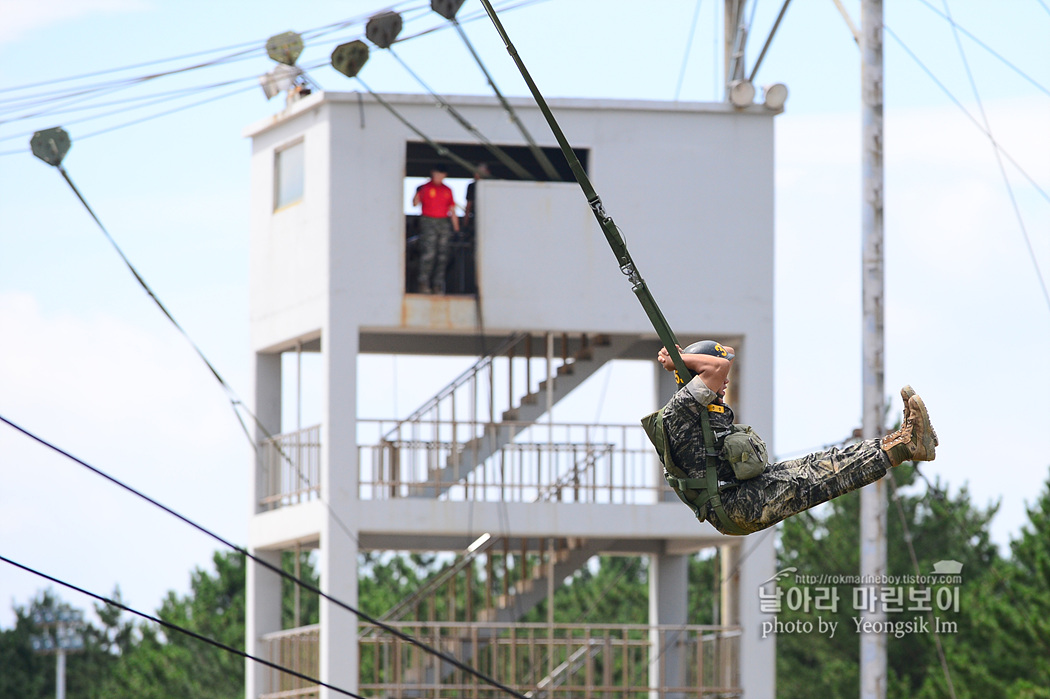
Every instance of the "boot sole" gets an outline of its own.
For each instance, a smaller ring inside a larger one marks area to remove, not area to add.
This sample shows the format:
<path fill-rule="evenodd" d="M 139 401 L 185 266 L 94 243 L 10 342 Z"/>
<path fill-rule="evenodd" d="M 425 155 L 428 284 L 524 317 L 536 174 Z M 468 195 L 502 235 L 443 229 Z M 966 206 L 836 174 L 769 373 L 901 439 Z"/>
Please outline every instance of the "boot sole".
<path fill-rule="evenodd" d="M 927 455 L 926 461 L 931 461 L 935 460 L 935 448 L 938 443 L 935 431 L 924 403 L 920 396 L 914 393 L 910 398 L 914 398 L 915 402 L 918 407 L 920 415 L 925 427 L 922 440 L 923 447 Z"/>

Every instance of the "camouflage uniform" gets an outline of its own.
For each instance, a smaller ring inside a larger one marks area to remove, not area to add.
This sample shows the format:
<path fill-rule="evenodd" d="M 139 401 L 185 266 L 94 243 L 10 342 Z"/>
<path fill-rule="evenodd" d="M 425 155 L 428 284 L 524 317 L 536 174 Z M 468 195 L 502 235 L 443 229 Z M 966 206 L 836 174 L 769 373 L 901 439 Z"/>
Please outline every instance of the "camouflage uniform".
<path fill-rule="evenodd" d="M 747 533 L 762 530 L 788 517 L 874 482 L 885 475 L 890 463 L 876 438 L 849 445 L 841 450 L 835 448 L 767 466 L 761 474 L 748 480 L 738 480 L 728 462 L 718 458 L 717 470 L 721 497 L 728 518 Z M 706 473 L 700 411 L 710 404 L 720 404 L 720 398 L 696 377 L 674 395 L 663 411 L 663 426 L 670 445 L 672 461 L 692 478 L 702 478 Z M 715 451 L 721 450 L 725 436 L 730 432 L 734 417 L 731 408 L 725 406 L 724 412 L 709 412 L 710 423 L 716 439 Z M 709 509 L 706 519 L 717 529 L 722 530 L 715 513 Z"/>
<path fill-rule="evenodd" d="M 437 218 L 424 216 L 419 219 L 420 235 L 420 262 L 418 282 L 420 290 L 425 292 L 432 289 L 437 293 L 445 293 L 445 273 L 448 263 L 449 242 L 451 237 L 451 230 L 450 221 L 446 218 Z"/>

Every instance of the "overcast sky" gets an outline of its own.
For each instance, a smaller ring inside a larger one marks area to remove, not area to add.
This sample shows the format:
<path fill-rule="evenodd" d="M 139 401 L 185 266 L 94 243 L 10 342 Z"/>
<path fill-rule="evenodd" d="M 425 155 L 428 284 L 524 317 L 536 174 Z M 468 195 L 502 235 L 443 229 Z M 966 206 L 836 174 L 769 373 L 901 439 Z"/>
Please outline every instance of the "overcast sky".
<path fill-rule="evenodd" d="M 252 454 L 224 394 L 191 348 L 144 294 L 57 171 L 27 154 L 33 131 L 63 124 L 75 143 L 64 165 L 86 199 L 157 294 L 240 396 L 248 397 L 248 145 L 243 128 L 281 109 L 280 97 L 267 102 L 254 80 L 274 65 L 257 50 L 237 61 L 129 86 L 115 84 L 92 120 L 73 103 L 45 101 L 53 91 L 190 66 L 244 48 L 261 48 L 268 36 L 289 30 L 311 33 L 301 63 L 325 90 L 352 90 L 357 86 L 323 64 L 334 46 L 363 34 L 363 20 L 382 6 L 360 1 L 219 3 L 181 0 L 0 0 L 0 414 L 238 543 L 247 542 Z M 1050 471 L 1050 303 L 1038 276 L 1050 277 L 1050 13 L 1044 0 L 886 3 L 886 388 L 897 416 L 896 388 L 910 382 L 925 398 L 941 439 L 937 460 L 923 470 L 955 491 L 966 486 L 979 506 L 1002 502 L 992 533 L 1001 546 L 1016 535 Z M 832 1 L 791 4 L 755 82 L 788 85 L 787 111 L 776 119 L 776 388 L 774 453 L 790 457 L 845 438 L 861 420 L 859 51 Z M 0 553 L 103 595 L 119 585 L 130 606 L 153 612 L 167 590 L 186 592 L 192 567 L 206 566 L 217 543 L 0 424 Z M 546 96 L 703 101 L 720 100 L 716 0 L 647 4 L 614 0 L 548 0 L 505 12 L 504 24 Z M 397 53 L 442 94 L 492 94 L 456 32 L 445 29 L 400 44 Z M 615 397 L 624 385 L 649 386 L 651 367 L 641 363 L 620 363 L 598 374 L 558 415 L 564 419 L 634 423 L 640 407 Z M 487 18 L 471 22 L 481 3 L 469 0 L 460 13 L 466 31 L 505 95 L 528 94 Z M 424 399 L 405 380 L 370 384 L 366 417 L 404 415 Z M 0 626 L 11 626 L 10 604 L 27 604 L 45 581 L 0 565 Z M 423 91 L 390 56 L 376 51 L 361 75 L 379 92 Z M 750 68 L 781 4 L 759 1 L 748 55 Z M 440 24 L 417 3 L 403 3 L 407 36 Z M 188 97 L 132 112 L 128 98 L 186 88 Z M 363 359 L 368 375 L 406 367 L 404 358 Z M 463 362 L 436 362 L 432 389 L 454 376 Z M 129 70 L 66 83 L 63 78 L 137 64 Z M 142 117 L 194 102 L 201 105 L 138 123 Z M 62 589 L 58 594 L 80 608 L 90 602 Z M 945 14 L 959 23 L 962 55 Z M 1002 168 L 984 126 L 1003 150 Z M 859 1 L 844 3 L 859 24 Z"/>

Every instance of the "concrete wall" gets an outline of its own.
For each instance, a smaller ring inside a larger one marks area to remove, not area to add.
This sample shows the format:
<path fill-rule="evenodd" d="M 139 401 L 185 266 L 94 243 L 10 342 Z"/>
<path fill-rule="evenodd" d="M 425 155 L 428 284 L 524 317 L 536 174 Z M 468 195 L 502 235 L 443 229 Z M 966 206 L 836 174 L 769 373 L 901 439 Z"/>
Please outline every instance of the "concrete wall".
<path fill-rule="evenodd" d="M 749 334 L 749 328 L 772 324 L 773 115 L 757 106 L 740 113 L 720 104 L 693 104 L 552 100 L 552 108 L 574 146 L 590 149 L 590 176 L 611 215 L 624 232 L 630 252 L 669 320 L 680 334 Z M 270 119 L 247 130 L 253 138 L 253 202 L 263 202 L 272 199 L 273 149 L 302 135 L 306 145 L 306 193 L 301 203 L 278 212 L 253 203 L 253 343 L 257 350 L 287 338 L 286 328 L 302 324 L 302 309 L 315 310 L 314 302 L 326 281 L 334 292 L 353 295 L 362 325 L 384 327 L 401 325 L 404 265 L 402 199 L 406 141 L 420 139 L 365 94 L 321 93 L 299 102 L 283 120 Z M 590 323 L 595 329 L 650 333 L 648 320 L 634 309 L 632 295 L 576 186 L 487 181 L 479 192 L 495 202 L 482 208 L 482 298 L 493 328 L 519 328 L 531 325 L 517 314 L 563 305 L 566 289 L 553 281 L 571 281 L 585 303 L 568 324 Z M 469 135 L 422 96 L 388 96 L 402 115 L 438 142 L 470 142 Z M 454 98 L 457 108 L 494 142 L 518 144 L 522 140 L 493 98 Z M 555 144 L 531 103 L 516 104 L 526 125 L 543 145 Z M 526 285 L 519 274 L 507 279 L 504 251 L 514 251 L 519 270 L 531 273 Z M 505 300 L 528 292 L 529 304 L 508 305 Z M 597 283 L 606 298 L 600 298 L 584 281 Z M 324 279 L 329 264 L 334 277 Z"/>
<path fill-rule="evenodd" d="M 379 533 L 410 535 L 403 507 L 356 500 L 356 356 L 368 333 L 412 331 L 433 336 L 475 332 L 474 313 L 447 313 L 439 325 L 432 320 L 449 300 L 404 294 L 405 244 L 403 197 L 407 142 L 420 139 L 367 94 L 317 93 L 245 131 L 251 139 L 251 341 L 261 390 L 280 381 L 271 353 L 320 337 L 324 360 L 322 486 L 327 498 L 325 509 L 310 505 L 255 516 L 252 527 L 252 550 L 274 550 L 295 540 L 320 542 L 322 589 L 355 603 L 357 543 Z M 726 105 L 552 99 L 551 105 L 573 147 L 589 149 L 589 176 L 623 235 L 640 273 L 683 344 L 704 337 L 734 340 L 738 353 L 734 384 L 738 420 L 754 425 L 773 448 L 773 115 L 757 105 L 739 112 Z M 478 279 L 486 331 L 575 331 L 656 337 L 576 184 L 489 180 L 479 184 Z M 775 642 L 757 640 L 757 585 L 774 573 L 773 539 L 755 536 L 727 545 L 748 547 L 735 574 L 745 631 L 743 684 L 748 697 L 772 696 Z M 698 541 L 710 536 L 710 527 L 696 527 L 685 507 L 657 504 L 623 514 L 612 505 L 597 513 L 573 504 L 558 504 L 549 520 L 558 536 L 575 536 L 599 516 L 630 522 L 630 513 L 651 523 L 622 532 L 662 541 L 669 557 L 690 552 L 683 535 L 695 526 Z M 357 623 L 325 602 L 322 606 L 322 676 L 348 688 L 356 686 L 356 655 L 337 661 L 338 649 L 354 646 Z M 461 127 L 422 95 L 393 95 L 385 97 L 408 120 L 439 143 L 473 143 Z M 493 97 L 448 97 L 460 112 L 496 144 L 523 145 L 522 137 Z M 301 201 L 274 212 L 274 151 L 301 139 L 305 148 L 304 195 Z M 429 522 L 464 520 L 474 527 L 500 527 L 497 507 L 428 501 Z M 520 118 L 542 146 L 555 143 L 532 100 L 515 99 Z M 264 587 L 252 592 L 252 630 L 265 631 L 274 621 L 262 606 L 274 591 Z M 681 564 L 658 560 L 661 588 L 676 589 Z M 660 619 L 679 616 L 678 606 L 652 599 Z M 671 506 L 678 515 L 656 517 Z"/>

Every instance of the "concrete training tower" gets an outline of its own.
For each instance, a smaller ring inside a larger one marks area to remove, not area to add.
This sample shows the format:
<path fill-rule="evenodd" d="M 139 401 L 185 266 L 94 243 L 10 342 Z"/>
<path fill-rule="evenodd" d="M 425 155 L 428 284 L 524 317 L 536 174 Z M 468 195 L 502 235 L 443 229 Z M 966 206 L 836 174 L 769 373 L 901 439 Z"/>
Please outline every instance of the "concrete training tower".
<path fill-rule="evenodd" d="M 455 243 L 446 295 L 415 294 L 415 217 L 404 215 L 405 177 L 426 177 L 439 156 L 369 95 L 315 92 L 251 128 L 251 340 L 254 362 L 254 408 L 269 435 L 260 430 L 249 544 L 254 554 L 279 566 L 283 551 L 314 550 L 324 592 L 358 609 L 359 554 L 380 551 L 448 552 L 458 567 L 382 620 L 526 694 L 601 691 L 612 697 L 645 690 L 658 697 L 717 690 L 764 698 L 775 694 L 774 640 L 760 638 L 759 587 L 776 572 L 772 536 L 726 537 L 694 519 L 663 482 L 655 454 L 638 425 L 551 424 L 548 410 L 609 360 L 654 358 L 660 345 L 566 167 L 563 182 L 547 181 L 494 98 L 446 98 L 488 137 L 537 176 L 536 182 L 516 179 L 422 95 L 384 95 L 411 124 L 471 162 L 488 161 L 494 178 L 478 182 L 476 236 Z M 731 401 L 739 417 L 773 442 L 773 112 L 760 106 L 562 99 L 550 103 L 627 242 L 640 271 L 683 344 L 706 337 L 737 347 Z M 493 688 L 321 599 L 319 624 L 282 628 L 281 578 L 249 561 L 246 650 L 355 693 L 420 697 L 472 691 L 496 697 Z M 598 553 L 649 557 L 649 626 L 521 624 L 520 616 L 549 598 L 560 582 Z M 368 398 L 357 390 L 360 353 L 475 356 L 479 363 L 407 418 L 366 419 Z M 300 398 L 282 394 L 282 353 L 321 353 L 321 423 L 313 426 L 282 424 L 282 410 Z M 720 627 L 689 625 L 687 595 L 688 557 L 721 546 L 722 573 Z M 331 691 L 248 662 L 246 696 L 335 696 Z M 610 386 L 609 391 L 636 400 L 639 418 L 670 398 L 674 380 L 653 361 L 657 395 L 638 400 L 636 386 Z M 559 168 L 564 163 L 537 109 L 528 99 L 510 101 Z M 464 592 L 462 581 L 484 567 L 484 593 Z M 471 175 L 447 160 L 451 179 Z M 450 607 L 445 616 L 414 612 Z"/>

